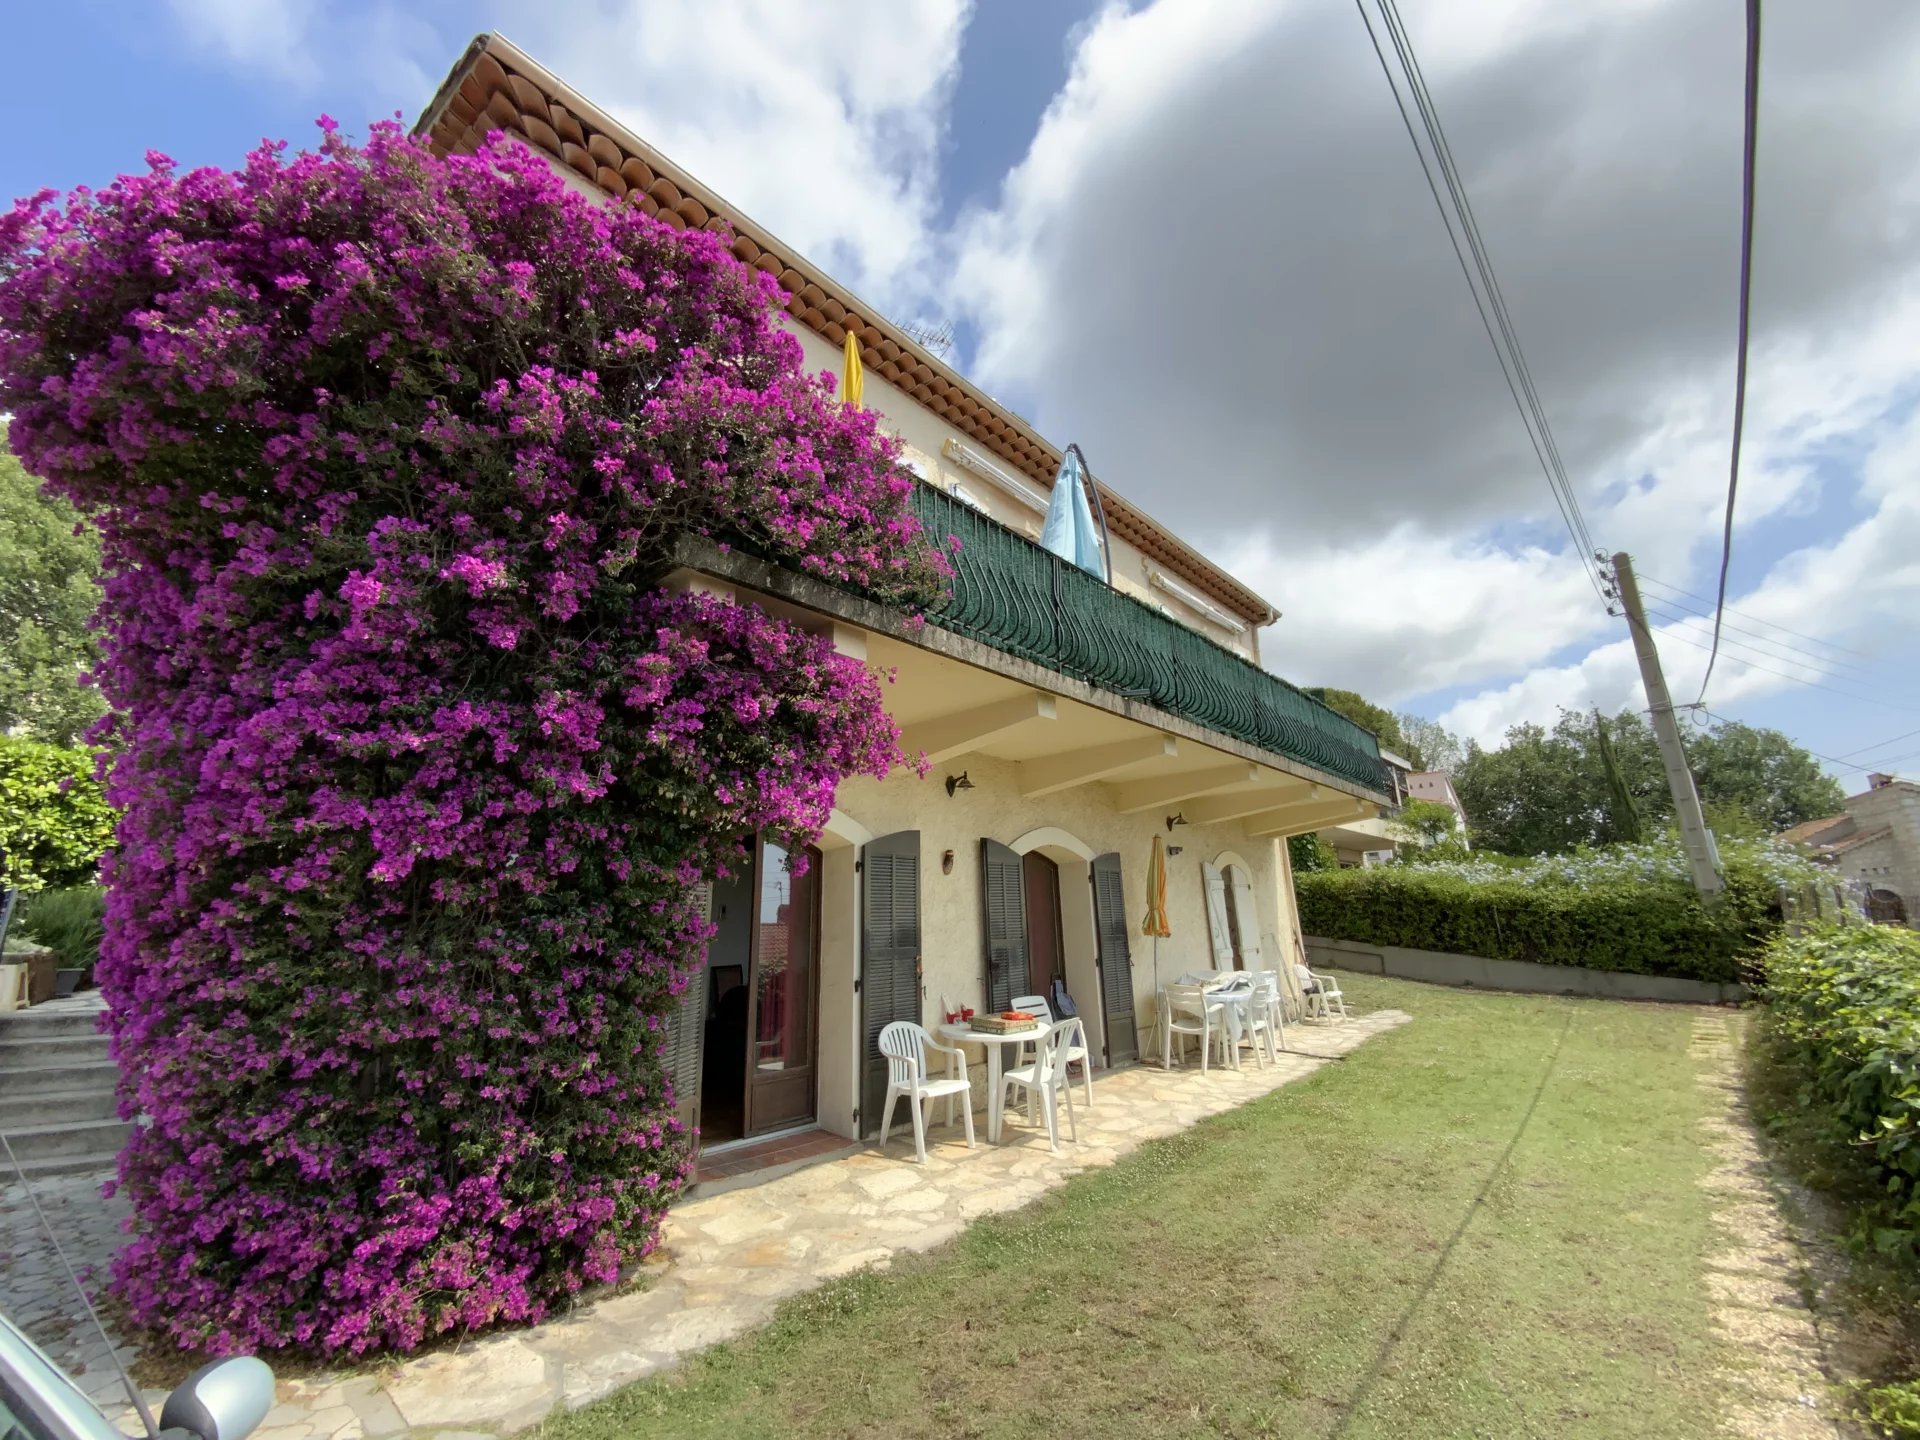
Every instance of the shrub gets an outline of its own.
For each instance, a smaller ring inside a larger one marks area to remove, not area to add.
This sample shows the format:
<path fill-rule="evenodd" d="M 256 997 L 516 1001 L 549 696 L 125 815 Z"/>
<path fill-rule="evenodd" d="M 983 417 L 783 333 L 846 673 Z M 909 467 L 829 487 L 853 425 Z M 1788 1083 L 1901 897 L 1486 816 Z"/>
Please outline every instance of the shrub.
<path fill-rule="evenodd" d="M 127 1112 L 144 1114 L 120 1163 L 135 1218 L 114 1277 L 132 1318 L 188 1347 L 356 1353 L 541 1315 L 649 1250 L 686 1170 L 661 1037 L 709 929 L 693 898 L 758 829 L 796 850 L 824 825 L 839 781 L 899 761 L 876 674 L 755 606 L 662 588 L 679 534 L 733 535 L 794 568 L 911 606 L 938 585 L 942 567 L 904 504 L 912 483 L 870 414 L 839 405 L 774 319 L 778 287 L 731 257 L 726 238 L 575 196 L 542 159 L 505 139 L 479 157 L 439 160 L 387 124 L 356 150 L 324 124 L 318 154 L 265 145 L 237 172 L 178 172 L 166 158 L 100 192 L 27 202 L 0 219 L 0 402 L 23 462 L 97 521 L 103 540 L 102 690 L 114 708 L 108 798 L 121 809 L 100 966 Z"/>
<path fill-rule="evenodd" d="M 1818 927 L 1798 937 L 1782 936 L 1769 947 L 1765 959 L 1768 1011 L 1765 1040 L 1772 1061 L 1788 1078 L 1803 1126 L 1810 1120 L 1842 1175 L 1849 1171 L 1861 1182 L 1856 1239 L 1920 1275 L 1920 933 L 1889 926 Z"/>
<path fill-rule="evenodd" d="M 29 890 L 80 883 L 93 878 L 112 835 L 113 818 L 94 773 L 93 759 L 89 753 L 0 734 L 0 887 Z"/>
<path fill-rule="evenodd" d="M 1304 875 L 1295 879 L 1304 931 L 1324 937 L 1537 963 L 1722 982 L 1734 981 L 1779 923 L 1777 887 L 1806 867 L 1794 857 L 1766 846 L 1725 846 L 1728 889 L 1722 905 L 1703 907 L 1690 886 L 1684 857 L 1672 846 L 1658 843 L 1594 850 L 1518 863 L 1483 858 Z"/>
<path fill-rule="evenodd" d="M 88 968 L 96 964 L 103 935 L 104 891 L 100 886 L 90 885 L 36 892 L 27 896 L 16 915 L 16 924 L 35 941 L 55 951 L 63 968 Z"/>

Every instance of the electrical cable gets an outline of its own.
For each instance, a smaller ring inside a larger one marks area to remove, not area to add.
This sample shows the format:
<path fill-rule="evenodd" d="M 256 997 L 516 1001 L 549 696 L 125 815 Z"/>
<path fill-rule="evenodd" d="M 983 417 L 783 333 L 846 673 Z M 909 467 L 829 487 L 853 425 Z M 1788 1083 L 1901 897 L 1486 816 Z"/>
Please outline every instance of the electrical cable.
<path fill-rule="evenodd" d="M 1564 496 L 1541 436 L 1535 432 L 1536 420 L 1522 396 L 1522 387 L 1516 382 L 1516 372 L 1495 333 L 1494 326 L 1454 229 L 1457 222 L 1466 231 L 1466 217 L 1451 214 L 1441 196 L 1426 154 L 1421 145 L 1364 1 L 1354 0 L 1361 17 L 1432 196 L 1439 211 L 1450 242 L 1510 394 L 1520 414 L 1530 442 L 1563 519 L 1579 553 L 1581 565 L 1602 604 L 1611 606 L 1595 572 L 1591 540 L 1576 504 L 1569 506 L 1568 501 L 1574 498 L 1569 490 Z M 1395 39 L 1396 54 L 1403 54 L 1403 71 L 1406 65 L 1401 40 Z M 1422 124 L 1433 138 L 1422 107 Z M 1454 193 L 1455 181 L 1448 180 L 1449 194 Z M 1413 79 L 1409 76 L 1409 89 L 1413 89 Z M 1481 259 L 1476 251 L 1476 267 Z"/>
<path fill-rule="evenodd" d="M 1772 630 L 1864 660 L 1873 660 L 1873 656 L 1823 637 L 1808 634 L 1727 605 L 1724 613 L 1750 620 L 1768 630 Z M 1651 585 L 1710 607 L 1714 606 L 1715 600 L 1647 576 L 1638 576 L 1641 585 Z M 1663 596 L 1658 598 L 1663 602 L 1711 619 L 1712 608 L 1702 610 Z M 1729 624 L 1724 628 L 1737 630 L 1741 628 Z M 1761 633 L 1761 638 L 1774 638 Z M 1759 632 L 1745 631 L 1751 635 Z"/>
<path fill-rule="evenodd" d="M 1729 475 L 1712 649 L 1703 678 L 1699 699 L 1704 701 L 1718 655 L 1729 576 L 1743 431 L 1748 362 L 1760 48 L 1761 40 L 1761 0 L 1746 0 L 1747 34 L 1745 80 L 1741 242 L 1735 394 Z"/>
<path fill-rule="evenodd" d="M 1869 678 L 1863 667 L 1818 656 L 1804 650 L 1785 655 L 1767 647 L 1777 643 L 1760 638 L 1737 640 L 1723 639 L 1724 645 L 1747 653 L 1814 670 L 1820 675 L 1841 678 Z M 1695 612 L 1685 611 L 1675 614 L 1654 605 L 1646 605 L 1649 614 L 1658 616 L 1664 623 L 1685 625 L 1698 630 L 1710 630 L 1705 622 L 1711 616 L 1700 616 Z"/>
<path fill-rule="evenodd" d="M 1869 703 L 1909 714 L 1920 714 L 1920 708 L 1886 701 L 1874 697 L 1843 690 L 1766 666 L 1741 656 L 1735 656 L 1739 663 L 1749 668 L 1775 675 L 1801 685 L 1826 691 L 1860 703 Z M 1668 631 L 1664 637 L 1703 651 L 1709 651 L 1709 645 L 1691 639 L 1686 636 Z"/>

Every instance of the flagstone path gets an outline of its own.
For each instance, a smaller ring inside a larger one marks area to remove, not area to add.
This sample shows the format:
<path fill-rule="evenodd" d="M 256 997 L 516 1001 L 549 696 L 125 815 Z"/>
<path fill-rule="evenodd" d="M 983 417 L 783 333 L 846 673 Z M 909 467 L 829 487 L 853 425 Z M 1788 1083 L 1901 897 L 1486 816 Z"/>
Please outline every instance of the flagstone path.
<path fill-rule="evenodd" d="M 558 1407 L 577 1407 L 673 1365 L 681 1357 L 764 1324 L 782 1300 L 865 1266 L 886 1267 L 895 1255 L 935 1249 L 981 1216 L 1018 1209 L 1088 1169 L 1107 1166 L 1149 1139 L 1169 1135 L 1300 1079 L 1410 1017 L 1389 1009 L 1346 1021 L 1291 1027 L 1278 1065 L 1207 1072 L 1138 1066 L 1096 1080 L 1094 1107 L 1078 1107 L 1079 1141 L 1052 1155 L 1044 1136 L 1010 1114 L 1005 1143 L 968 1149 L 957 1131 L 931 1130 L 927 1165 L 914 1163 L 911 1138 L 818 1164 L 767 1182 L 685 1201 L 667 1216 L 660 1253 L 644 1268 L 645 1287 L 595 1300 L 537 1328 L 492 1334 L 450 1350 L 374 1370 L 281 1381 L 278 1405 L 255 1435 L 261 1440 L 353 1440 L 408 1435 L 454 1440 L 506 1434 L 537 1422 Z M 137 1430 L 129 1408 L 112 1406 L 103 1353 L 69 1354 L 56 1342 L 55 1359 L 87 1370 L 78 1377 L 125 1429 Z M 0 1265 L 0 1309 L 10 1309 L 18 1257 L 12 1270 Z M 107 1251 L 78 1257 L 102 1267 Z"/>

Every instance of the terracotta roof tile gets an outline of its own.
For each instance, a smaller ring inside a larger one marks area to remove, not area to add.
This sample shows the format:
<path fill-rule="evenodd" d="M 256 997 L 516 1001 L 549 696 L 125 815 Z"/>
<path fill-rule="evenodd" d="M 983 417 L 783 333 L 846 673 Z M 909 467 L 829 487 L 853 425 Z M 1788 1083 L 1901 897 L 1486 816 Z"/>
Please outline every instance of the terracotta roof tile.
<path fill-rule="evenodd" d="M 607 192 L 628 198 L 673 228 L 700 227 L 734 233 L 734 255 L 775 276 L 789 296 L 788 314 L 838 346 L 850 331 L 857 337 L 867 367 L 1048 491 L 1063 455 L 1019 416 L 985 394 L 788 246 L 692 178 L 501 37 L 484 33 L 469 46 L 415 126 L 439 154 L 471 152 L 494 130 L 508 130 Z M 1259 626 L 1279 617 L 1276 609 L 1101 482 L 1097 482 L 1111 532 L 1236 615 Z"/>

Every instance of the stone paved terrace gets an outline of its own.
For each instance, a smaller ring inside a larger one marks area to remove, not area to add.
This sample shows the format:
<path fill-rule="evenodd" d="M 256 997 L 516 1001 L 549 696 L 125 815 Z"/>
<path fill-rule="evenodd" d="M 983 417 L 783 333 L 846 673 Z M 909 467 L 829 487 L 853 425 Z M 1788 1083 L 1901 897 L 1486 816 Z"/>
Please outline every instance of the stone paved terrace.
<path fill-rule="evenodd" d="M 1288 1049 L 1277 1066 L 1223 1070 L 1129 1068 L 1097 1080 L 1094 1108 L 1078 1107 L 1080 1142 L 1051 1155 L 1044 1134 L 1010 1111 L 1004 1144 L 968 1148 L 958 1131 L 929 1130 L 929 1163 L 917 1165 L 904 1126 L 884 1151 L 869 1148 L 752 1186 L 687 1200 L 667 1217 L 661 1253 L 644 1270 L 644 1287 L 592 1301 L 535 1329 L 504 1331 L 404 1363 L 281 1381 L 278 1405 L 257 1433 L 261 1440 L 358 1440 L 362 1437 L 502 1435 L 534 1423 L 556 1408 L 580 1406 L 673 1365 L 678 1358 L 762 1325 L 782 1300 L 864 1266 L 886 1267 L 897 1254 L 930 1250 L 955 1237 L 973 1218 L 1021 1208 L 1084 1170 L 1110 1165 L 1137 1146 L 1268 1094 L 1409 1019 L 1402 1011 L 1379 1011 L 1353 1020 L 1288 1027 Z M 19 1184 L 0 1189 L 0 1308 L 21 1323 L 130 1434 L 139 1431 L 130 1407 L 116 1402 L 117 1380 L 34 1221 Z M 35 1186 L 75 1261 L 100 1277 L 117 1238 L 121 1204 L 99 1199 L 100 1178 L 71 1177 Z"/>

